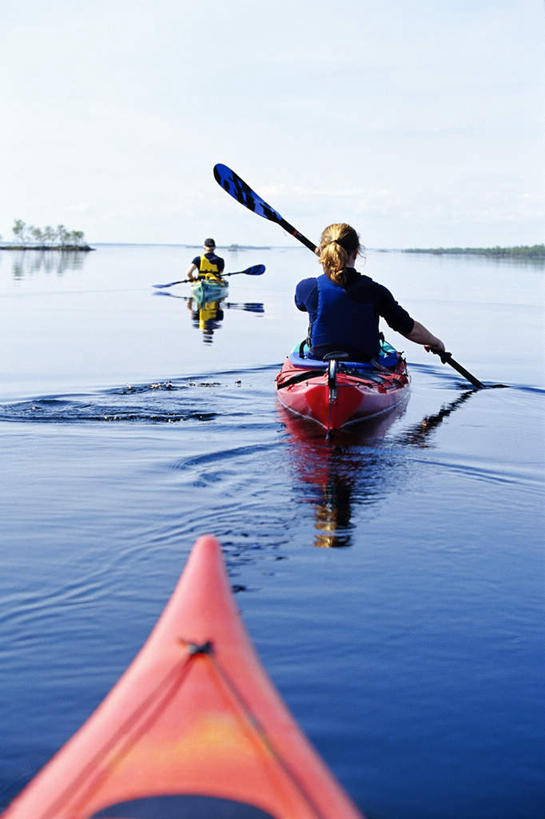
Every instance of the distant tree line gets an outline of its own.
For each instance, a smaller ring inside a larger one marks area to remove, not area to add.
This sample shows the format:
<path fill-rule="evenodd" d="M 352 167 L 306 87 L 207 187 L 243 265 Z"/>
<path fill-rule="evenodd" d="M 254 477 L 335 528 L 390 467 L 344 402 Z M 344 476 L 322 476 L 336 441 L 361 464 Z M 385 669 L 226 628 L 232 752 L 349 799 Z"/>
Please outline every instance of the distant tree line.
<path fill-rule="evenodd" d="M 69 249 L 86 250 L 91 249 L 85 241 L 84 232 L 80 230 L 70 230 L 60 223 L 57 227 L 46 226 L 42 228 L 27 224 L 22 219 L 16 219 L 12 228 L 15 243 L 2 243 L 2 249 L 40 249 L 49 250 L 54 249 L 65 250 Z"/>
<path fill-rule="evenodd" d="M 454 254 L 463 255 L 470 255 L 468 254 L 502 257 L 511 257 L 533 259 L 545 259 L 545 244 L 537 244 L 539 245 L 526 246 L 479 248 L 468 247 L 464 248 L 457 247 L 451 248 L 435 248 L 427 249 L 417 248 L 407 249 L 402 252 L 408 253 Z"/>

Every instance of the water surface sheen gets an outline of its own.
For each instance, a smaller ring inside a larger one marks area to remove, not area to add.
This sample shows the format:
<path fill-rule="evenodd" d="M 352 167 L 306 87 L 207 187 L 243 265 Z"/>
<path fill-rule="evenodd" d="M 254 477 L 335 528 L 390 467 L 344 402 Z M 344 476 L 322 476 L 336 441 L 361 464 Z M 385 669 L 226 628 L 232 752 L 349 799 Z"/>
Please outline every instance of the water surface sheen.
<path fill-rule="evenodd" d="M 98 704 L 142 644 L 171 593 L 196 536 L 210 531 L 220 539 L 243 618 L 269 673 L 301 725 L 361 810 L 372 819 L 545 816 L 543 676 L 545 669 L 543 527 L 543 268 L 474 257 L 450 258 L 368 252 L 365 272 L 387 285 L 410 312 L 444 339 L 455 358 L 487 384 L 502 383 L 508 388 L 474 391 L 450 368 L 391 331 L 387 338 L 407 353 L 412 377 L 411 399 L 396 414 L 329 441 L 278 407 L 273 378 L 286 351 L 305 335 L 305 317 L 293 307 L 294 282 L 317 271 L 312 255 L 300 248 L 224 252 L 228 271 L 265 263 L 264 277 L 232 277 L 229 295 L 213 316 L 200 316 L 183 285 L 159 299 L 151 284 L 181 278 L 195 252 L 192 248 L 108 246 L 77 260 L 0 255 L 0 329 L 4 360 L 0 414 L 2 544 L 0 552 L 0 672 L 1 698 L 0 807 L 4 807 Z"/>

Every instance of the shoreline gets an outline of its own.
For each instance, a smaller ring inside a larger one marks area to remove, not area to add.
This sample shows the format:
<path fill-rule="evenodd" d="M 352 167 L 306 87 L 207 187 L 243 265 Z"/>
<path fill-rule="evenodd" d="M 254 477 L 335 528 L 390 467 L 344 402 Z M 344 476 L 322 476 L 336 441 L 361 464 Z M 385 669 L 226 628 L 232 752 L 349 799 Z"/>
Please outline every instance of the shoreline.
<path fill-rule="evenodd" d="M 476 255 L 496 257 L 503 257 L 534 260 L 545 260 L 545 246 L 544 244 L 529 246 L 498 247 L 486 248 L 457 247 L 447 248 L 418 248 L 402 249 L 403 253 L 442 255 Z"/>
<path fill-rule="evenodd" d="M 22 251 L 35 250 L 40 251 L 73 252 L 71 251 L 88 252 L 93 251 L 96 249 L 87 245 L 12 245 L 14 244 L 4 245 L 0 243 L 0 251 L 6 250 L 9 251 Z"/>

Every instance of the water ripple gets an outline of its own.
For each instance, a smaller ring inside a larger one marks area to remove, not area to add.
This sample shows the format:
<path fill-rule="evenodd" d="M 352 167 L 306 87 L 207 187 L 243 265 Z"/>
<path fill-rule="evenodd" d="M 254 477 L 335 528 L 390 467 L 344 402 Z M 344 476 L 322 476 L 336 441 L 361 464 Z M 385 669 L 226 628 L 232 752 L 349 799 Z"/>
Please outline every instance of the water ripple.
<path fill-rule="evenodd" d="M 509 471 L 504 463 L 496 467 L 492 465 L 487 466 L 471 464 L 466 459 L 461 463 L 457 463 L 452 460 L 420 459 L 422 458 L 411 458 L 413 463 L 421 463 L 436 467 L 442 472 L 444 471 L 462 475 L 475 480 L 493 484 L 520 486 L 524 485 L 528 488 L 535 488 L 541 492 L 543 488 L 543 481 L 539 471 L 532 473 L 528 465 L 523 468 L 512 467 Z"/>
<path fill-rule="evenodd" d="M 174 423 L 188 421 L 210 421 L 218 415 L 219 408 L 202 409 L 202 393 L 205 389 L 212 395 L 219 390 L 240 394 L 241 380 L 237 379 L 226 382 L 195 377 L 177 380 L 159 381 L 146 384 L 122 386 L 87 394 L 41 396 L 14 402 L 0 404 L 0 421 L 11 422 L 65 423 L 114 422 Z M 206 397 L 208 405 L 214 399 Z M 242 415 L 239 404 L 237 411 Z"/>

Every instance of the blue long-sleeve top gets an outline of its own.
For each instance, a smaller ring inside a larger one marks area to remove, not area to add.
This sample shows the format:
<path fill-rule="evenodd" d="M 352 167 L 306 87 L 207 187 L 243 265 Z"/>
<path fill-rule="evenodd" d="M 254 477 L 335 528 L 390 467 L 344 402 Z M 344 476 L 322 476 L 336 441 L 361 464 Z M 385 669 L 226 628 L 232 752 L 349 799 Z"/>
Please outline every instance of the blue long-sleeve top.
<path fill-rule="evenodd" d="M 352 268 L 345 268 L 345 286 L 334 283 L 324 274 L 316 278 L 307 278 L 298 283 L 295 294 L 295 302 L 298 309 L 309 313 L 309 340 L 311 356 L 317 358 L 335 350 L 344 350 L 355 360 L 368 361 L 376 357 L 380 350 L 379 317 L 383 317 L 391 328 L 407 336 L 413 328 L 414 321 L 407 311 L 401 307 L 387 288 Z"/>

